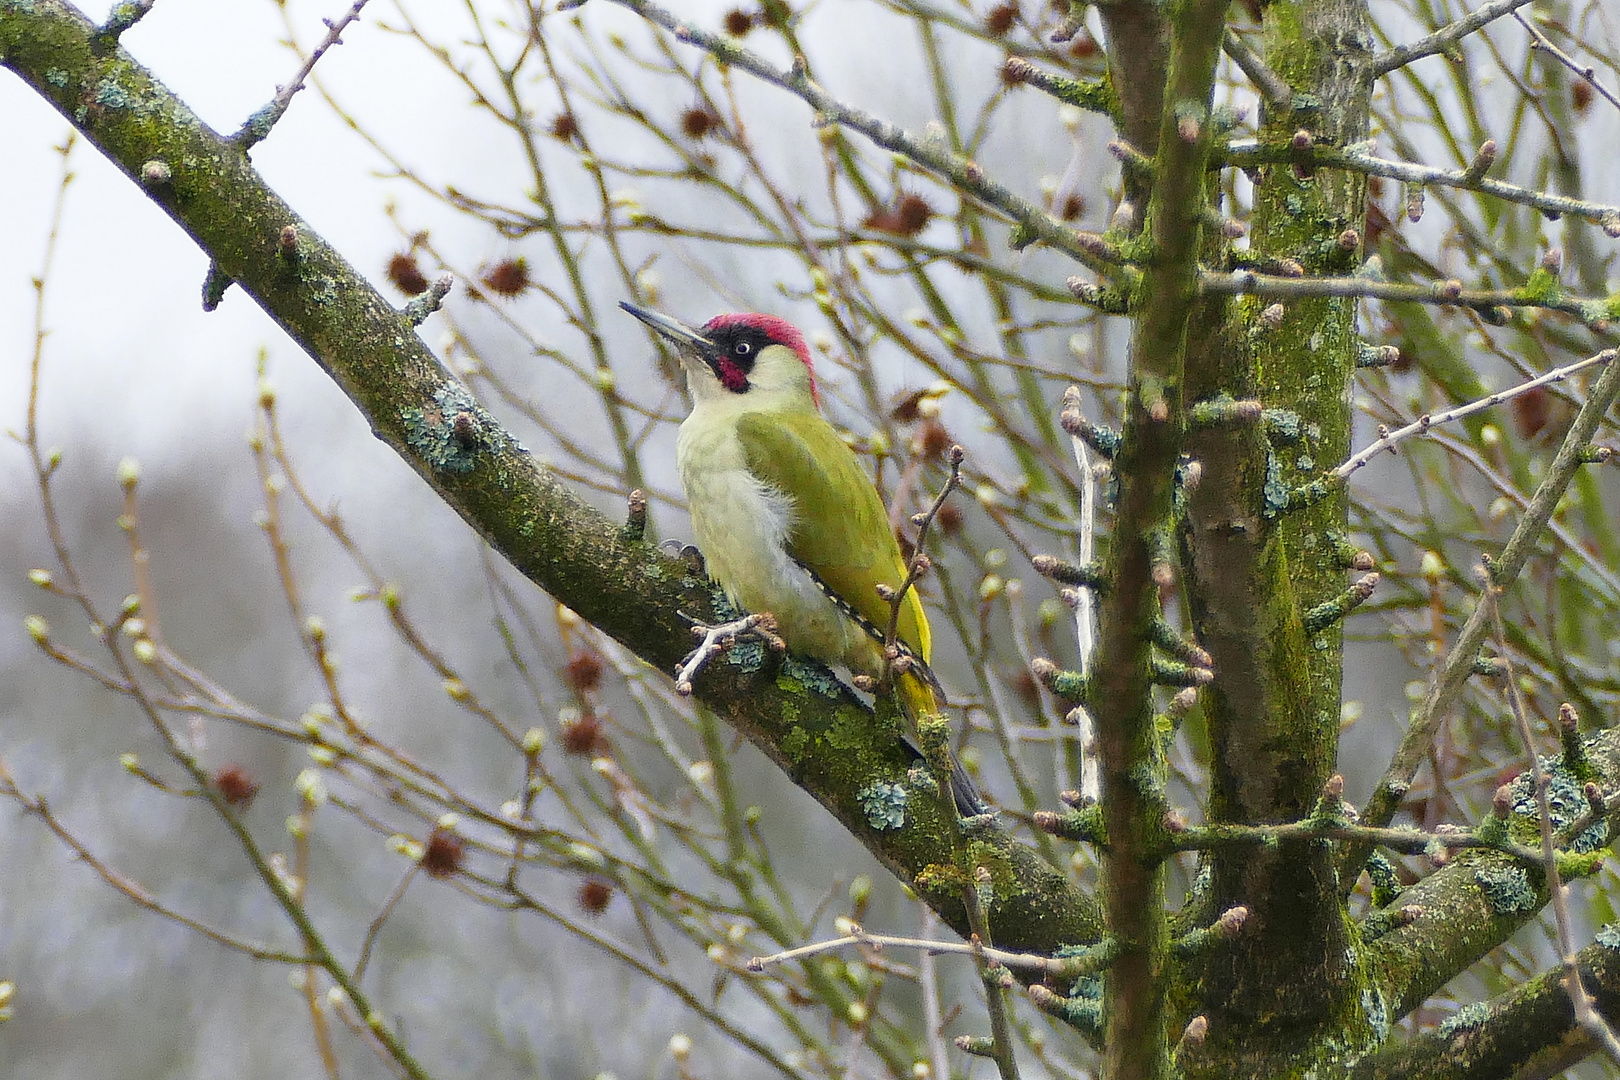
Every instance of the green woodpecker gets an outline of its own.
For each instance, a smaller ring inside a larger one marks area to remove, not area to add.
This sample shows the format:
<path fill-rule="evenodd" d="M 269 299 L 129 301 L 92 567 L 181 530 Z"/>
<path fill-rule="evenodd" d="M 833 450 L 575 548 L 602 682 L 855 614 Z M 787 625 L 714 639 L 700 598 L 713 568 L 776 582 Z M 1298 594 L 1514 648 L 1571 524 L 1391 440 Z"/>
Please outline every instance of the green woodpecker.
<path fill-rule="evenodd" d="M 785 320 L 765 314 L 722 314 L 698 328 L 628 303 L 620 305 L 677 347 L 687 379 L 693 409 L 678 431 L 677 468 L 688 500 L 695 540 L 711 576 L 737 605 L 750 612 L 771 612 L 790 650 L 877 679 L 883 676 L 891 603 L 880 595 L 879 585 L 898 591 L 908 572 L 878 491 L 842 438 L 821 413 L 811 360 L 802 334 Z M 901 600 L 896 642 L 914 663 L 894 681 L 908 729 L 922 716 L 939 712 L 928 664 L 931 653 L 930 628 L 917 592 L 910 588 Z M 979 814 L 985 809 L 968 777 L 954 766 L 952 790 L 960 813 Z"/>

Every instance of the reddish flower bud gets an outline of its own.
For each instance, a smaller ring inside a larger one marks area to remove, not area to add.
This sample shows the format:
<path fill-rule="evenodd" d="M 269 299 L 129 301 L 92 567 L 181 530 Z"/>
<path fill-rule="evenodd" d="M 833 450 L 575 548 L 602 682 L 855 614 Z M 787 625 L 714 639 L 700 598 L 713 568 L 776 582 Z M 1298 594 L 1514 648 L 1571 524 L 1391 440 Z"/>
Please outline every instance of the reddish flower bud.
<path fill-rule="evenodd" d="M 386 274 L 390 281 L 402 292 L 409 296 L 419 295 L 428 288 L 429 283 L 419 267 L 414 254 L 402 252 L 392 256 L 387 265 Z"/>
<path fill-rule="evenodd" d="M 526 258 L 520 257 L 502 260 L 498 263 L 483 276 L 482 281 L 490 290 L 498 295 L 509 298 L 519 296 L 530 287 L 531 283 Z"/>
<path fill-rule="evenodd" d="M 434 878 L 446 878 L 452 876 L 460 870 L 465 859 L 465 842 L 455 831 L 440 828 L 431 833 L 418 863 L 424 871 Z"/>
<path fill-rule="evenodd" d="M 259 790 L 259 785 L 252 775 L 244 766 L 233 764 L 224 767 L 217 771 L 212 779 L 213 785 L 228 805 L 243 807 L 250 803 Z"/>
<path fill-rule="evenodd" d="M 572 655 L 565 667 L 565 674 L 568 682 L 577 692 L 586 693 L 596 690 L 600 685 L 604 670 L 604 664 L 599 654 L 589 651 Z"/>
<path fill-rule="evenodd" d="M 582 911 L 593 917 L 600 916 L 606 909 L 614 896 L 614 890 L 612 885 L 599 879 L 589 878 L 582 882 L 577 893 L 577 902 Z"/>

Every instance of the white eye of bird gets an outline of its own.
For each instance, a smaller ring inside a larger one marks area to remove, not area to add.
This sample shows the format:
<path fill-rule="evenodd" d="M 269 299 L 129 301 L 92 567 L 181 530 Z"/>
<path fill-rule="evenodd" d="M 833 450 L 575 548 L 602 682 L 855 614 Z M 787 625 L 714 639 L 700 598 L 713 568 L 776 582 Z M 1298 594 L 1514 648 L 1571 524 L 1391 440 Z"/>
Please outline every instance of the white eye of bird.
<path fill-rule="evenodd" d="M 739 355 L 746 355 L 751 352 L 751 343 L 744 341 L 736 344 L 733 350 Z"/>

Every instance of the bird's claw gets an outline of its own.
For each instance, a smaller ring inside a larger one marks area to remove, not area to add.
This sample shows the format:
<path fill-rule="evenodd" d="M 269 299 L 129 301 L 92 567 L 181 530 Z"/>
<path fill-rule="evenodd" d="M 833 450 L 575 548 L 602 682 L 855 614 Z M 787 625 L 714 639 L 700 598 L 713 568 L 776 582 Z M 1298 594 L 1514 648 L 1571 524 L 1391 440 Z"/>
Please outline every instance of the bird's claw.
<path fill-rule="evenodd" d="M 683 544 L 677 539 L 666 539 L 660 543 L 659 547 L 663 550 L 668 551 L 685 564 L 698 576 L 707 578 L 706 563 L 701 551 L 696 546 L 689 544 Z"/>
<path fill-rule="evenodd" d="M 746 636 L 758 637 L 774 652 L 786 652 L 786 642 L 776 633 L 777 625 L 774 617 L 766 611 L 712 626 L 694 622 L 691 628 L 694 635 L 702 638 L 700 644 L 685 657 L 675 672 L 676 691 L 685 697 L 692 694 L 694 678 L 710 660 Z"/>
<path fill-rule="evenodd" d="M 680 559 L 688 564 L 695 573 L 703 577 L 707 577 L 706 562 L 702 552 L 694 545 L 687 544 L 681 547 L 678 554 Z"/>

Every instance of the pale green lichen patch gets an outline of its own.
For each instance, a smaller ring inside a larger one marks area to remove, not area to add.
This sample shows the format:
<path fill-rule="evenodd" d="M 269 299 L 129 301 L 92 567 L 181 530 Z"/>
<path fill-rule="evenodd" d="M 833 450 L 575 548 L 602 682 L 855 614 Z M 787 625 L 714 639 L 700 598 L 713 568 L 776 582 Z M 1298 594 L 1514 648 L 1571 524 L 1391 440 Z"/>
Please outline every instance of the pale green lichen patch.
<path fill-rule="evenodd" d="M 1083 1034 L 1093 1037 L 1100 1035 L 1103 1029 L 1103 980 L 1095 975 L 1081 976 L 1071 987 L 1069 994 L 1059 999 L 1055 1004 L 1054 1012 Z"/>
<path fill-rule="evenodd" d="M 1595 934 L 1595 942 L 1607 949 L 1620 949 L 1620 924 L 1614 923 L 1605 923 Z"/>
<path fill-rule="evenodd" d="M 1379 1044 L 1388 1038 L 1392 1025 L 1388 1001 L 1379 989 L 1369 986 L 1361 991 L 1362 1010 L 1374 1038 Z"/>
<path fill-rule="evenodd" d="M 114 81 L 109 80 L 103 82 L 98 86 L 96 100 L 98 104 L 109 108 L 124 109 L 132 108 L 138 100 L 123 87 Z"/>
<path fill-rule="evenodd" d="M 451 383 L 436 391 L 431 404 L 420 408 L 410 407 L 402 411 L 401 418 L 404 424 L 407 444 L 416 456 L 439 472 L 466 473 L 474 469 L 483 446 L 481 440 L 457 437 L 456 417 L 471 413 L 474 429 L 480 431 L 498 430 L 498 424 L 463 387 Z"/>
<path fill-rule="evenodd" d="M 903 785 L 879 781 L 868 785 L 857 792 L 856 798 L 870 825 L 880 831 L 903 827 L 908 796 Z"/>
<path fill-rule="evenodd" d="M 789 655 L 784 659 L 781 670 L 783 675 L 794 680 L 804 688 L 829 700 L 837 700 L 842 696 L 843 686 L 831 669 L 822 664 Z"/>
<path fill-rule="evenodd" d="M 329 275 L 302 275 L 302 279 L 308 298 L 314 303 L 324 306 L 335 304 L 339 298 L 338 281 Z"/>
<path fill-rule="evenodd" d="M 1541 766 L 1548 778 L 1547 799 L 1550 817 L 1555 830 L 1561 829 L 1581 818 L 1588 809 L 1583 783 L 1565 768 L 1560 757 L 1549 756 L 1541 758 Z M 1512 782 L 1513 813 L 1535 819 L 1540 813 L 1531 775 L 1527 770 Z M 1600 819 L 1572 839 L 1568 846 L 1572 852 L 1586 853 L 1606 846 L 1608 839 L 1606 822 Z"/>
<path fill-rule="evenodd" d="M 1537 905 L 1537 897 L 1523 868 L 1516 866 L 1497 868 L 1481 867 L 1475 870 L 1474 879 L 1480 886 L 1493 910 L 1500 915 L 1515 915 L 1533 911 Z"/>
<path fill-rule="evenodd" d="M 925 795 L 938 792 L 939 788 L 938 781 L 934 773 L 923 761 L 919 760 L 908 767 L 907 774 L 907 786 L 912 790 Z"/>
<path fill-rule="evenodd" d="M 1266 516 L 1273 518 L 1284 512 L 1289 507 L 1292 488 L 1283 478 L 1281 466 L 1275 454 L 1268 452 L 1263 494 Z"/>
<path fill-rule="evenodd" d="M 1483 1002 L 1475 1002 L 1465 1005 L 1439 1026 L 1438 1032 L 1442 1037 L 1451 1038 L 1460 1032 L 1478 1028 L 1490 1017 L 1489 1008 Z"/>
<path fill-rule="evenodd" d="M 254 145 L 266 138 L 285 108 L 273 101 L 258 109 L 245 123 L 240 134 L 246 136 L 249 146 Z"/>
<path fill-rule="evenodd" d="M 763 643 L 755 639 L 740 640 L 732 645 L 726 654 L 728 663 L 746 673 L 753 674 L 762 670 L 766 661 L 767 651 Z"/>
<path fill-rule="evenodd" d="M 748 613 L 734 603 L 722 587 L 717 584 L 712 584 L 710 591 L 711 608 L 716 620 L 722 622 L 731 621 L 745 617 Z"/>

